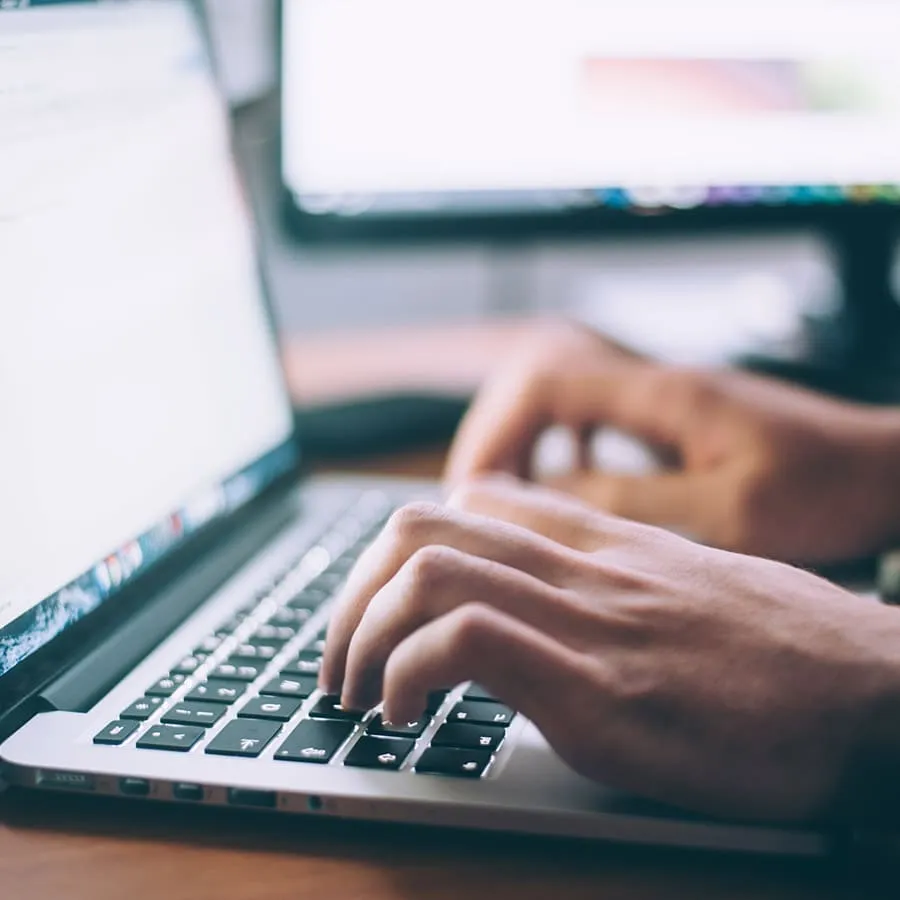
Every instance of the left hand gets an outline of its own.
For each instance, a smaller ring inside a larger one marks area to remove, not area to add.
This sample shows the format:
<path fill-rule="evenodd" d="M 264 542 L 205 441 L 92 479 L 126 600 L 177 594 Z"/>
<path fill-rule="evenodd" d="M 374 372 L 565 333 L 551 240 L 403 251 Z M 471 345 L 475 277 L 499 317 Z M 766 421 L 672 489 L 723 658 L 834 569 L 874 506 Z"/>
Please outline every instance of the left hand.
<path fill-rule="evenodd" d="M 476 484 L 459 490 L 448 508 L 417 503 L 397 513 L 352 574 L 333 615 L 321 677 L 322 687 L 353 708 L 369 708 L 384 698 L 386 719 L 411 722 L 421 714 L 429 691 L 473 679 L 533 721 L 561 757 L 580 773 L 618 788 L 711 814 L 770 819 L 798 819 L 831 812 L 858 759 L 879 747 L 882 707 L 900 693 L 900 613 L 860 599 L 804 571 L 697 545 L 663 531 L 607 516 L 562 495 L 504 480 Z M 900 739 L 888 751 L 900 757 Z M 888 722 L 900 720 L 888 707 Z"/>

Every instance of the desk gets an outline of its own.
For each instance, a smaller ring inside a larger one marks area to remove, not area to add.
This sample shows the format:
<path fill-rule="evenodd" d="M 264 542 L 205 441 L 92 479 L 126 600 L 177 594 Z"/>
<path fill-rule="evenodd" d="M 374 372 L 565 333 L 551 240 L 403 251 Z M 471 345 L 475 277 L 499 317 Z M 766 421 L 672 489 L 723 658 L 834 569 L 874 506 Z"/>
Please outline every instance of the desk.
<path fill-rule="evenodd" d="M 113 800 L 14 792 L 0 798 L 0 900 L 229 900 L 236 897 L 257 900 L 431 900 L 549 900 L 764 900 L 830 900 L 849 896 L 831 868 L 818 862 L 740 858 L 445 831 L 387 825 L 298 819 L 206 809 L 189 809 Z M 435 475 L 441 470 L 441 452 L 380 460 L 359 467 L 371 472 Z M 410 343 L 423 349 L 418 337 Z"/>

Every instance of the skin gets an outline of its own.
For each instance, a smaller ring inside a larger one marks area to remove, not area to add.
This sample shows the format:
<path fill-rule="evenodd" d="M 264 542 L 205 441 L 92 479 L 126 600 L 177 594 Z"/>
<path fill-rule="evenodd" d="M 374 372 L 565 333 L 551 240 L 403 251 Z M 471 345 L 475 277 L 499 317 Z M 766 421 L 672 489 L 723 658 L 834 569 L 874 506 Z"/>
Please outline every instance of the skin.
<path fill-rule="evenodd" d="M 544 326 L 489 382 L 472 408 L 453 448 L 447 479 L 457 486 L 446 505 L 416 504 L 399 511 L 361 559 L 335 605 L 320 681 L 349 707 L 368 708 L 383 700 L 386 719 L 411 722 L 423 712 L 429 691 L 474 679 L 534 722 L 563 760 L 590 779 L 704 813 L 757 820 L 895 816 L 900 802 L 886 787 L 900 781 L 900 613 L 762 555 L 811 564 L 849 559 L 895 545 L 900 535 L 900 415 L 837 402 L 752 375 L 675 370 L 642 359 L 577 326 Z M 570 427 L 585 447 L 595 430 L 612 425 L 644 440 L 657 451 L 664 470 L 643 477 L 594 471 L 585 451 L 578 470 L 553 483 L 564 492 L 529 483 L 534 445 L 545 428 L 556 423 Z M 684 530 L 704 541 L 699 544 L 637 520 Z"/>
<path fill-rule="evenodd" d="M 900 613 L 860 599 L 811 574 L 781 564 L 701 546 L 662 530 L 615 518 L 555 492 L 502 479 L 478 482 L 457 490 L 447 506 L 416 504 L 400 510 L 362 558 L 338 601 L 329 632 L 320 683 L 350 708 L 368 708 L 383 699 L 387 720 L 413 721 L 424 711 L 428 691 L 472 679 L 530 718 L 568 765 L 591 779 L 701 812 L 749 819 L 792 820 L 835 815 L 850 784 L 859 786 L 870 758 L 898 759 L 900 710 Z"/>
<path fill-rule="evenodd" d="M 844 404 L 770 379 L 734 371 L 697 371 L 667 367 L 636 357 L 583 327 L 548 322 L 535 330 L 487 382 L 463 423 L 451 453 L 447 476 L 452 485 L 487 472 L 505 472 L 529 479 L 531 458 L 537 439 L 549 425 L 569 426 L 585 446 L 595 431 L 609 425 L 643 440 L 657 451 L 663 468 L 647 476 L 623 476 L 593 469 L 584 451 L 581 468 L 548 483 L 616 515 L 681 530 L 706 543 L 732 550 L 807 565 L 848 561 L 897 546 L 900 541 L 900 412 Z"/>

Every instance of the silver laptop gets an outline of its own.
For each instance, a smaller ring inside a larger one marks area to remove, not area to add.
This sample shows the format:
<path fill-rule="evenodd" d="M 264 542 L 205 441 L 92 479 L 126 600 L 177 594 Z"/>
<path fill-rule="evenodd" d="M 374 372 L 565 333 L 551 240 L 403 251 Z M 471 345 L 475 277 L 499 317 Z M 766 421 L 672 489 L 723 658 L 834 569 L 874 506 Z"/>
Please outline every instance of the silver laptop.
<path fill-rule="evenodd" d="M 555 756 L 533 725 L 474 684 L 432 694 L 427 713 L 417 722 L 387 728 L 376 710 L 356 715 L 315 687 L 331 600 L 357 557 L 397 505 L 435 492 L 430 485 L 365 479 L 302 479 L 302 435 L 296 434 L 257 265 L 250 219 L 233 166 L 227 120 L 210 73 L 201 18 L 182 0 L 122 0 L 117 2 L 39 5 L 0 10 L 0 397 L 3 433 L 0 442 L 0 756 L 6 781 L 29 789 L 109 795 L 194 806 L 204 804 L 269 810 L 273 813 L 384 820 L 750 851 L 813 854 L 826 848 L 825 837 L 812 831 L 709 821 L 608 791 L 575 775 Z"/>

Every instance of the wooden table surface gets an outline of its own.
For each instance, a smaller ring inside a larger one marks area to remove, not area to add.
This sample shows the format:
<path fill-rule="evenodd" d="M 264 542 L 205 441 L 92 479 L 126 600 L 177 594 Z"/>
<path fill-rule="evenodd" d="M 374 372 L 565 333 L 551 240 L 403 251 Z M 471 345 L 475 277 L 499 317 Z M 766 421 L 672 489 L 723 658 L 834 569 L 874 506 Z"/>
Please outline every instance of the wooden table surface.
<path fill-rule="evenodd" d="M 477 900 L 578 900 L 584 898 L 623 900 L 809 900 L 871 896 L 871 891 L 849 886 L 832 865 L 821 862 L 734 857 L 384 825 L 284 818 L 270 815 L 136 803 L 131 801 L 34 794 L 17 791 L 0 796 L 0 900 L 199 900 L 317 898 L 324 900 L 415 900 L 434 898 Z M 438 475 L 442 462 L 441 452 L 377 460 L 355 467 L 374 472 Z M 464 372 L 457 371 L 452 356 L 445 355 L 441 380 L 455 373 L 470 385 L 497 350 L 515 335 L 492 331 Z M 288 366 L 297 399 L 311 399 L 303 373 L 311 348 L 303 346 L 292 367 L 289 350 Z M 384 356 L 384 381 L 394 388 L 399 369 L 388 364 L 389 353 Z M 405 346 L 422 359 L 423 342 L 413 333 Z M 351 341 L 345 359 L 356 356 Z"/>

